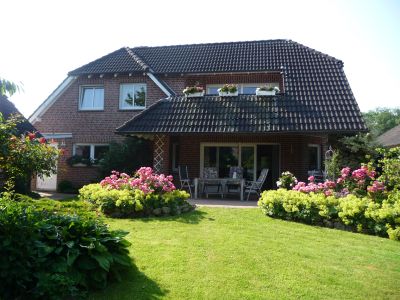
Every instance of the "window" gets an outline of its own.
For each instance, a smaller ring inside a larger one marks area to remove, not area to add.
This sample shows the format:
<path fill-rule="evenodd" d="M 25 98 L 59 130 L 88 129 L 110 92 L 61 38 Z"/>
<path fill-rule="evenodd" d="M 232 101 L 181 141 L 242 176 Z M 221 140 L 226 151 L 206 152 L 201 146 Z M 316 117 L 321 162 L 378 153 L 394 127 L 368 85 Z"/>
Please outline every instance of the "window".
<path fill-rule="evenodd" d="M 109 145 L 101 144 L 74 144 L 73 149 L 73 155 L 81 156 L 82 158 L 87 159 L 91 159 L 95 165 L 99 160 L 102 159 L 109 149 Z"/>
<path fill-rule="evenodd" d="M 202 163 L 201 168 L 212 167 L 216 167 L 218 171 L 218 176 L 222 178 L 229 177 L 230 175 L 230 167 L 241 166 L 243 169 L 243 175 L 245 179 L 250 180 L 255 180 L 255 145 L 227 145 L 202 145 Z"/>
<path fill-rule="evenodd" d="M 321 168 L 321 159 L 320 145 L 313 144 L 309 144 L 307 153 L 308 155 L 308 170 L 320 170 Z"/>
<path fill-rule="evenodd" d="M 120 87 L 120 106 L 119 104 L 120 109 L 126 109 L 124 110 L 135 109 L 143 109 L 145 108 L 146 96 L 146 84 L 133 84 L 129 83 L 131 84 L 121 84 Z"/>
<path fill-rule="evenodd" d="M 256 89 L 261 86 L 274 87 L 276 86 L 279 87 L 279 83 L 266 83 L 268 84 L 262 83 L 255 83 L 253 84 L 235 84 L 237 85 L 239 94 L 254 94 L 256 93 Z M 220 84 L 218 85 L 207 85 L 207 94 L 212 95 L 218 95 L 218 89 L 222 87 L 223 85 L 224 84 Z"/>
<path fill-rule="evenodd" d="M 103 110 L 104 108 L 104 88 L 101 86 L 83 86 L 85 87 L 81 87 L 80 99 L 79 104 L 79 109 L 82 110 Z"/>

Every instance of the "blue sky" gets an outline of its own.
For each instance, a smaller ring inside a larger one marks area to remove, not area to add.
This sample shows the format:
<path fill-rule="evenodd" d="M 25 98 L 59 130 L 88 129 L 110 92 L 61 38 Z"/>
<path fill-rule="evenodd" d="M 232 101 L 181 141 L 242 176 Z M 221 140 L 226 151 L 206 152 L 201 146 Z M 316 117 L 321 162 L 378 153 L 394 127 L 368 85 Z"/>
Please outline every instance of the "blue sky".
<path fill-rule="evenodd" d="M 0 49 L 0 76 L 24 84 L 24 92 L 10 98 L 25 116 L 29 116 L 64 79 L 69 71 L 124 46 L 158 45 L 274 39 L 278 38 L 291 39 L 344 61 L 344 69 L 361 110 L 365 111 L 379 107 L 400 107 L 400 33 L 400 0 L 329 1 L 325 0 L 316 1 L 312 0 L 216 1 L 205 0 L 201 1 L 124 1 L 62 0 L 44 1 L 15 0 L 2 3 L 0 23 L 2 41 Z"/>

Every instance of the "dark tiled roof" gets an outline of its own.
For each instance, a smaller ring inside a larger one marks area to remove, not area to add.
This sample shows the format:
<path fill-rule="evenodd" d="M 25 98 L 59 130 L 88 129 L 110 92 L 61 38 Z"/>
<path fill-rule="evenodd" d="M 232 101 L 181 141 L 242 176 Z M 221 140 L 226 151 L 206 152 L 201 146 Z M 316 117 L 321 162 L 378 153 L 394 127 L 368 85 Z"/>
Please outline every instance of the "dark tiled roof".
<path fill-rule="evenodd" d="M 123 73 L 145 71 L 149 69 L 155 74 L 172 73 L 198 73 L 231 72 L 250 72 L 278 70 L 282 67 L 289 71 L 293 69 L 308 68 L 318 69 L 321 64 L 342 65 L 341 61 L 293 41 L 287 40 L 267 40 L 263 41 L 257 41 L 201 44 L 152 47 L 123 48 L 70 72 L 71 75 L 111 73 L 118 72 Z"/>
<path fill-rule="evenodd" d="M 9 118 L 11 114 L 18 114 L 22 116 L 22 115 L 11 101 L 8 100 L 6 96 L 0 95 L 0 111 L 5 119 Z M 24 121 L 17 124 L 17 129 L 19 134 L 23 134 L 27 132 L 37 132 L 37 131 L 29 122 L 29 121 L 24 118 Z"/>
<path fill-rule="evenodd" d="M 96 74 L 119 73 L 131 73 L 143 72 L 147 66 L 136 60 L 132 54 L 130 50 L 126 48 L 122 48 L 98 59 L 83 66 L 68 73 L 74 76 L 88 74 Z"/>
<path fill-rule="evenodd" d="M 377 138 L 377 141 L 384 146 L 391 147 L 400 145 L 400 125 L 397 126 L 389 130 L 381 135 Z"/>
<path fill-rule="evenodd" d="M 118 133 L 196 133 L 260 133 L 283 132 L 354 132 L 366 130 L 362 117 L 355 102 L 350 99 L 340 101 L 334 99 L 324 100 L 313 98 L 301 101 L 286 95 L 281 95 L 273 97 L 260 97 L 253 95 L 242 95 L 235 97 L 207 96 L 203 98 L 187 98 L 180 96 L 161 100 L 117 129 Z"/>

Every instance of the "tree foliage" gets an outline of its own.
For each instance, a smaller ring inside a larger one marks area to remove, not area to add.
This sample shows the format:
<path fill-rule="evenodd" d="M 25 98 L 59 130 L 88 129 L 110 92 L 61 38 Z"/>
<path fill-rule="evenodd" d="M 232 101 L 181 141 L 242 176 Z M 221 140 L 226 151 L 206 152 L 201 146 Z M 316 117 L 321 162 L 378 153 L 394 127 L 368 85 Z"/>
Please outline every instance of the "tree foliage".
<path fill-rule="evenodd" d="M 152 150 L 150 142 L 146 140 L 134 137 L 127 137 L 122 143 L 112 142 L 110 146 L 109 150 L 105 155 L 99 162 L 101 174 L 102 176 L 106 176 L 110 174 L 113 170 L 117 170 L 125 173 L 130 174 L 141 167 L 144 166 L 152 165 Z"/>
<path fill-rule="evenodd" d="M 56 149 L 50 146 L 43 137 L 39 138 L 36 137 L 35 133 L 29 133 L 26 135 L 17 136 L 16 124 L 21 121 L 21 118 L 13 115 L 6 120 L 5 120 L 0 112 L 0 169 L 12 187 L 17 179 L 28 180 L 34 175 L 45 176 L 49 176 L 56 171 L 57 158 L 60 152 Z"/>
<path fill-rule="evenodd" d="M 0 77 L 0 95 L 7 95 L 11 96 L 15 93 L 21 90 L 21 89 L 20 85 L 6 79 Z"/>
<path fill-rule="evenodd" d="M 394 127 L 400 124 L 400 108 L 376 108 L 378 109 L 368 111 L 367 113 L 363 113 L 364 118 L 369 129 L 374 138 L 380 135 Z"/>

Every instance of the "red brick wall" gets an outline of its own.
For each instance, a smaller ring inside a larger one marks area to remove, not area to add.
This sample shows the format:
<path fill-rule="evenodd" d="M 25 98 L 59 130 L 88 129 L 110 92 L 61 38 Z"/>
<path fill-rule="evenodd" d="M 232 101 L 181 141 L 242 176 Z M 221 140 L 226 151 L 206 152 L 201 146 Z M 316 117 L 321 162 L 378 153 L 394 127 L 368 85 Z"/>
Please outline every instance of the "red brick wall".
<path fill-rule="evenodd" d="M 116 77 L 110 76 L 103 78 L 92 78 L 82 77 L 76 80 L 41 117 L 41 121 L 34 124 L 37 129 L 41 132 L 48 133 L 72 133 L 72 139 L 65 139 L 66 145 L 67 157 L 71 156 L 73 151 L 72 146 L 75 143 L 108 143 L 114 140 L 120 141 L 124 138 L 115 134 L 115 129 L 142 111 L 129 111 L 119 109 L 119 105 L 120 83 L 147 83 L 147 90 L 146 107 L 150 106 L 160 99 L 165 97 L 165 94 L 155 85 L 153 81 L 146 76 L 120 76 Z M 57 181 L 68 180 L 79 186 L 92 182 L 98 179 L 98 169 L 95 167 L 70 167 L 62 160 L 59 161 Z M 104 111 L 79 111 L 78 107 L 80 87 L 82 85 L 104 85 Z"/>

